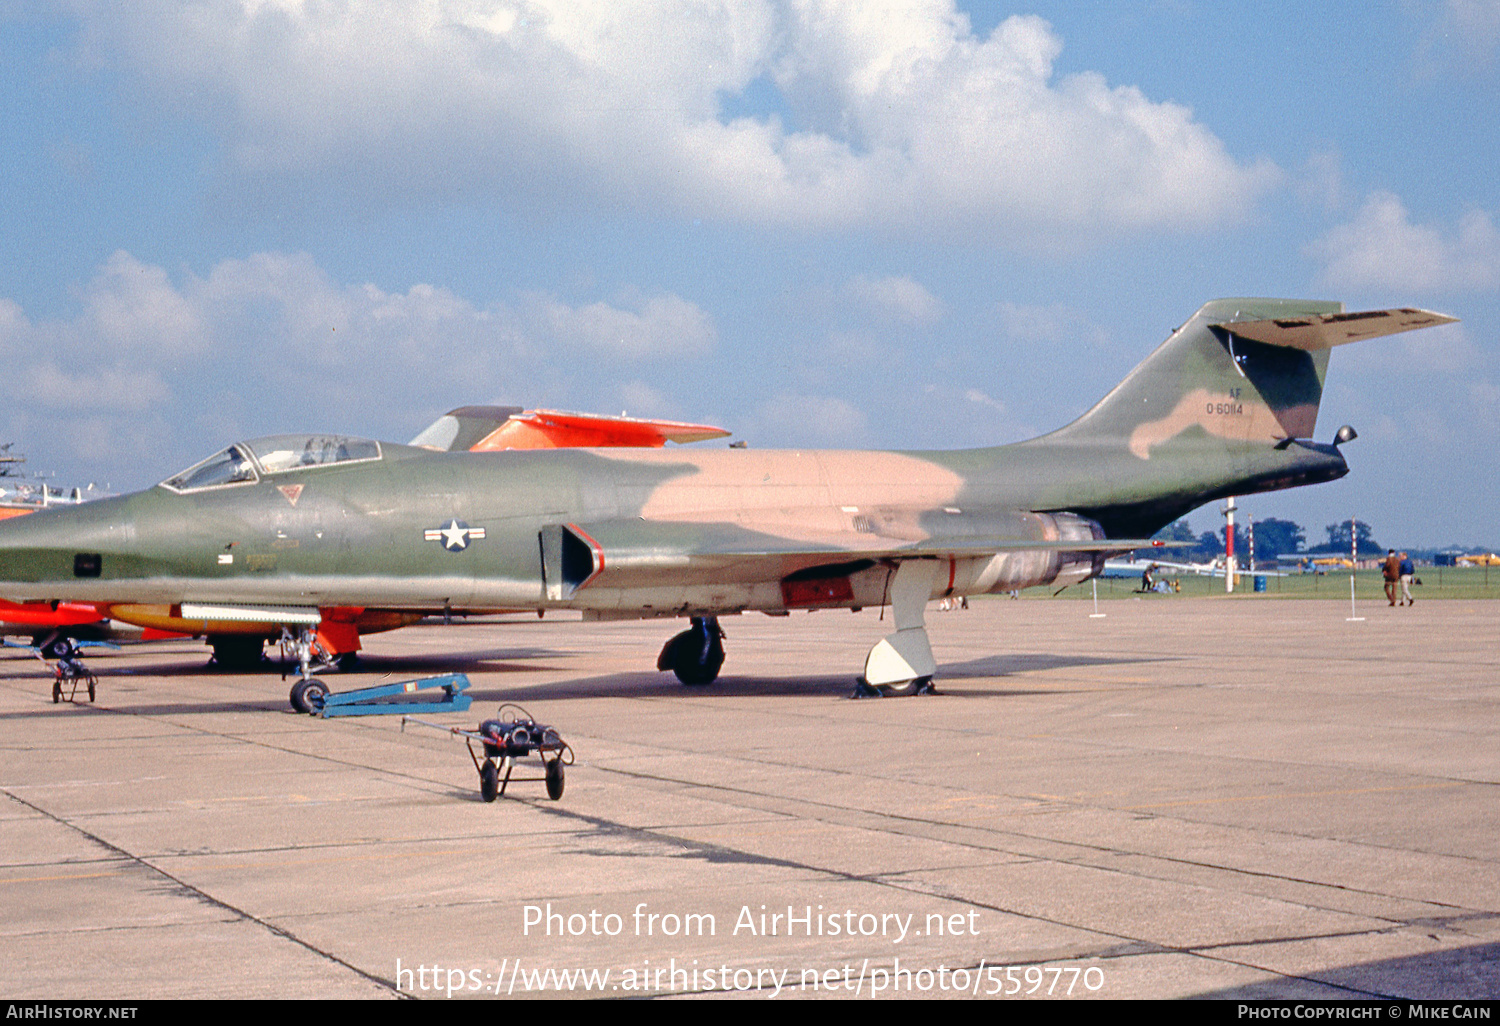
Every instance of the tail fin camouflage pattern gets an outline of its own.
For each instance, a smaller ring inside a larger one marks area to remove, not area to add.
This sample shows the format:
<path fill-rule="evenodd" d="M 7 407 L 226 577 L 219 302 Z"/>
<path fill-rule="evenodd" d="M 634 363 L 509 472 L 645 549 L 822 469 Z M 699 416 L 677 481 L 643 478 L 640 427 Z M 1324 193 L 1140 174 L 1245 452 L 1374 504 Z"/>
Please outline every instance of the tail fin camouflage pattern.
<path fill-rule="evenodd" d="M 1076 467 L 1058 504 L 1098 519 L 1109 534 L 1149 534 L 1199 505 L 1214 499 L 1336 479 L 1349 471 L 1334 445 L 1312 442 L 1331 346 L 1451 322 L 1455 318 L 1411 308 L 1346 314 L 1339 303 L 1272 299 L 1222 299 L 1208 302 L 1103 399 L 1071 425 L 1018 447 L 1041 450 Z"/>

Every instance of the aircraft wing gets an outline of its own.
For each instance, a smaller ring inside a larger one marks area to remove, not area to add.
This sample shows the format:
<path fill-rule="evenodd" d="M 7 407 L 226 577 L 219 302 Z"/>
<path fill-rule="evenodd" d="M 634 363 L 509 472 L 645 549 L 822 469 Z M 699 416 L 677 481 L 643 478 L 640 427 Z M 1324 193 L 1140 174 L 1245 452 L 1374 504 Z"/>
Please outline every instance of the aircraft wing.
<path fill-rule="evenodd" d="M 830 577 L 843 576 L 878 563 L 921 559 L 972 559 L 1012 552 L 1066 552 L 1116 553 L 1171 544 L 1142 539 L 1026 539 L 1011 535 L 975 533 L 906 538 L 856 531 L 799 531 L 791 537 L 724 522 L 682 522 L 623 519 L 584 524 L 555 524 L 542 529 L 544 572 L 550 598 L 562 599 L 587 586 L 630 588 L 666 584 L 771 582 L 822 568 Z"/>
<path fill-rule="evenodd" d="M 1318 314 L 1296 318 L 1221 322 L 1211 325 L 1246 339 L 1273 345 L 1312 351 L 1325 349 L 1361 340 L 1455 322 L 1457 318 L 1425 310 L 1410 308 L 1391 309 L 1350 313 Z"/>

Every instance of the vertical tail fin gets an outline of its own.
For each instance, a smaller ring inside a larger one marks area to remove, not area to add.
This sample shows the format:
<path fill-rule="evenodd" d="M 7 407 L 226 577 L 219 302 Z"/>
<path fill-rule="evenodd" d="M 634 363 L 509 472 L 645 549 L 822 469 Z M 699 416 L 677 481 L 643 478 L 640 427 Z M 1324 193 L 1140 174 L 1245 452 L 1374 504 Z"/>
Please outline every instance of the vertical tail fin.
<path fill-rule="evenodd" d="M 1223 299 L 1207 303 L 1086 414 L 1062 429 L 1023 445 L 1049 448 L 1053 458 L 1072 468 L 1056 493 L 1056 505 L 1097 519 L 1109 534 L 1147 535 L 1201 504 L 1222 497 L 1290 487 L 1341 478 L 1349 468 L 1335 447 L 1312 442 L 1332 345 L 1450 322 L 1455 318 L 1410 308 L 1346 314 L 1339 303 L 1269 299 Z"/>
<path fill-rule="evenodd" d="M 1133 456 L 1148 461 L 1159 451 L 1185 443 L 1200 448 L 1209 439 L 1231 448 L 1246 446 L 1256 449 L 1313 436 L 1331 347 L 1353 341 L 1451 322 L 1454 318 L 1412 308 L 1345 314 L 1340 303 L 1270 299 L 1222 299 L 1209 302 L 1095 406 L 1076 421 L 1048 437 L 1063 441 L 1122 442 Z"/>

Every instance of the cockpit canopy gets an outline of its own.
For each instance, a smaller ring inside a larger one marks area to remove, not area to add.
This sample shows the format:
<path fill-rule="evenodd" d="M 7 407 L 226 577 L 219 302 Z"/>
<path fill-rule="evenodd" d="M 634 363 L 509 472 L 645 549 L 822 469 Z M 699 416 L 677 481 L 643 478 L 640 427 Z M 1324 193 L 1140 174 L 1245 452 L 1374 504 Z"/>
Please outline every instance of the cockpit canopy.
<path fill-rule="evenodd" d="M 180 473 L 162 482 L 162 486 L 179 493 L 238 484 L 255 483 L 261 474 L 270 475 L 322 466 L 377 460 L 382 457 L 380 444 L 373 440 L 341 435 L 296 434 L 271 436 L 234 444 Z"/>

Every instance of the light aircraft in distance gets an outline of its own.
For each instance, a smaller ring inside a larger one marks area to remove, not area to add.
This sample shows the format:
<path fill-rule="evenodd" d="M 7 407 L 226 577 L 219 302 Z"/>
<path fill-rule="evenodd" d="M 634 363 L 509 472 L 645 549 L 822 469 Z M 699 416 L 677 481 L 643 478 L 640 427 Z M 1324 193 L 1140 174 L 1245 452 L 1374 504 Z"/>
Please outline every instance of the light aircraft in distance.
<path fill-rule="evenodd" d="M 66 492 L 53 489 L 45 480 L 28 479 L 20 470 L 21 465 L 26 463 L 27 456 L 11 452 L 14 442 L 0 443 L 0 520 L 22 515 L 55 505 L 77 504 L 101 496 L 103 492 L 96 490 L 92 482 L 85 490 L 75 487 Z"/>
<path fill-rule="evenodd" d="M 1454 565 L 1464 567 L 1500 567 L 1500 557 L 1493 553 L 1473 554 L 1462 555 L 1455 558 Z"/>
<path fill-rule="evenodd" d="M 1355 563 L 1353 559 L 1347 556 L 1327 556 L 1310 558 L 1305 561 L 1305 565 L 1311 568 L 1313 572 L 1320 573 L 1335 569 L 1355 569 Z"/>
<path fill-rule="evenodd" d="M 893 632 L 870 648 L 860 675 L 862 688 L 921 692 L 937 671 L 923 615 L 928 600 L 1085 580 L 1100 573 L 1107 556 L 1150 546 L 1148 535 L 1209 501 L 1337 479 L 1349 472 L 1338 446 L 1354 434 L 1343 427 L 1330 444 L 1312 440 L 1332 346 L 1449 322 L 1451 317 L 1410 308 L 1347 313 L 1335 302 L 1229 298 L 1205 304 L 1106 396 L 1071 424 L 1037 439 L 990 448 L 927 452 L 596 449 L 443 452 L 336 435 L 286 435 L 235 443 L 146 491 L 0 522 L 0 598 L 154 605 L 185 621 L 250 621 L 310 629 L 341 609 L 398 619 L 435 612 L 501 608 L 582 611 L 585 619 L 690 618 L 691 626 L 667 642 L 657 662 L 690 685 L 715 680 L 725 657 L 717 618 L 753 610 L 781 616 L 794 609 L 891 607 Z M 293 705 L 314 708 L 324 684 L 306 676 L 293 687 Z"/>
<path fill-rule="evenodd" d="M 1100 578 L 1126 578 L 1139 579 L 1146 570 L 1169 576 L 1182 576 L 1187 575 L 1221 577 L 1225 576 L 1225 560 L 1222 556 L 1212 560 L 1201 562 L 1175 562 L 1157 559 L 1107 559 Z M 1283 572 L 1261 569 L 1252 571 L 1240 566 L 1234 572 L 1241 576 L 1287 576 Z"/>

